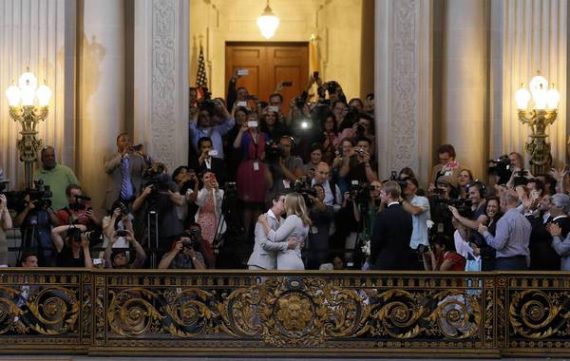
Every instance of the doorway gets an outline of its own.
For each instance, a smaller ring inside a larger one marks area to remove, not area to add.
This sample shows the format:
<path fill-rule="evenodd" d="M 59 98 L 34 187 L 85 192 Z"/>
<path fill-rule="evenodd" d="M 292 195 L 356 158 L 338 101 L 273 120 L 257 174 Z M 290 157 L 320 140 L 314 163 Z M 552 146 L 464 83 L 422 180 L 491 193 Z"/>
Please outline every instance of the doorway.
<path fill-rule="evenodd" d="M 254 95 L 263 101 L 267 101 L 270 94 L 274 92 L 277 84 L 284 81 L 291 81 L 291 86 L 283 88 L 282 94 L 284 98 L 283 111 L 287 111 L 292 98 L 300 94 L 306 86 L 309 79 L 309 42 L 273 42 L 269 43 L 257 42 L 226 42 L 226 62 L 225 76 L 227 85 L 235 69 L 248 69 L 248 75 L 238 79 L 236 87 L 246 87 L 250 95 Z"/>

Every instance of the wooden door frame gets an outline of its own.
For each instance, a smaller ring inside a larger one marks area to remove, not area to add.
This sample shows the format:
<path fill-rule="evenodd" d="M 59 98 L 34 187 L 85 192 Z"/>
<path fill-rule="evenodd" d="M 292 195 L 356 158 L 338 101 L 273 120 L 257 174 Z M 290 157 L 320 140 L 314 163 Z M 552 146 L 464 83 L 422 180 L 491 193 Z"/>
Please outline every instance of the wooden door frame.
<path fill-rule="evenodd" d="M 310 69 L 309 54 L 309 47 L 310 41 L 225 41 L 224 45 L 225 55 L 224 63 L 225 65 L 225 76 L 224 80 L 225 88 L 225 95 L 227 99 L 227 86 L 232 75 L 232 73 L 230 69 L 228 60 L 229 56 L 228 51 L 229 46 L 286 46 L 296 46 L 305 45 L 307 52 L 307 62 L 308 68 L 307 76 L 308 78 Z"/>

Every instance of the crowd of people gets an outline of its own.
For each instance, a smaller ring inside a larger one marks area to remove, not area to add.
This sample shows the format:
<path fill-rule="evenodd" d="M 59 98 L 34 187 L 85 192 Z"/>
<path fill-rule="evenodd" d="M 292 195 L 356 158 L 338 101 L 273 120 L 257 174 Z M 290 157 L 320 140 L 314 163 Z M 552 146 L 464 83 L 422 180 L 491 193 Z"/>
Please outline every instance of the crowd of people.
<path fill-rule="evenodd" d="M 17 264 L 24 266 L 187 269 L 237 268 L 295 270 L 311 269 L 444 270 L 541 270 L 570 269 L 570 197 L 565 192 L 566 173 L 559 171 L 536 176 L 524 169 L 522 156 L 515 152 L 490 163 L 487 185 L 476 179 L 470 170 L 461 166 L 452 144 L 439 146 L 438 161 L 429 180 L 418 180 L 413 169 L 406 167 L 383 179 L 378 176 L 375 149 L 374 95 L 347 100 L 340 84 L 334 81 L 324 82 L 314 73 L 303 92 L 284 105 L 281 83 L 265 102 L 250 94 L 246 88 L 236 86 L 239 76 L 237 71 L 229 82 L 227 99 L 213 98 L 201 89 L 190 88 L 189 162 L 172 170 L 150 156 L 142 144 L 133 144 L 126 132 L 116 137 L 117 150 L 104 159 L 107 186 L 103 195 L 105 214 L 101 214 L 84 193 L 72 169 L 57 163 L 53 146 L 41 150 L 41 166 L 35 173 L 35 187 L 26 191 L 0 194 L 0 265 L 9 265 L 5 231 L 19 226 L 21 239 Z M 429 184 L 425 190 L 419 184 Z"/>

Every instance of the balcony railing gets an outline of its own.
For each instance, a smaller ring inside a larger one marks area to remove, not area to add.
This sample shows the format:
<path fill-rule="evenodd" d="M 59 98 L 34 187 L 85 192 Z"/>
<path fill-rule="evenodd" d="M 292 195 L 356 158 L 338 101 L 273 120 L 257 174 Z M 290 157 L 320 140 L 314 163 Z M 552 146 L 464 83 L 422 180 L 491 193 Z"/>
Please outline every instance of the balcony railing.
<path fill-rule="evenodd" d="M 570 356 L 570 278 L 567 273 L 534 273 L 320 272 L 289 273 L 236 271 L 177 271 L 159 272 L 155 270 L 119 271 L 68 269 L 2 269 L 0 277 L 0 353 L 28 353 L 49 352 L 112 355 L 164 355 L 235 355 L 242 352 L 246 355 L 353 356 L 387 356 L 391 355 L 425 357 L 467 356 L 480 357 L 518 356 Z"/>

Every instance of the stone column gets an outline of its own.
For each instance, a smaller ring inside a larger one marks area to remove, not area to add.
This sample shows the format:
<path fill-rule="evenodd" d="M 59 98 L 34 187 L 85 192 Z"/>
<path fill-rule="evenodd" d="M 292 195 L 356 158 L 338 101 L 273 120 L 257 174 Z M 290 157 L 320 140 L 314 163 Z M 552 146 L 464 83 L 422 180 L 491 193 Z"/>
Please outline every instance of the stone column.
<path fill-rule="evenodd" d="M 488 158 L 488 59 L 488 12 L 487 1 L 455 0 L 447 0 L 444 7 L 445 17 L 443 49 L 441 126 L 442 130 L 441 143 L 450 143 L 454 145 L 459 163 L 471 169 L 477 177 L 482 178 L 486 173 L 486 162 Z"/>
<path fill-rule="evenodd" d="M 188 0 L 136 0 L 135 5 L 135 27 L 134 36 L 135 40 L 134 109 L 134 138 L 144 142 L 155 160 L 165 163 L 171 172 L 176 166 L 188 163 L 188 72 L 189 44 L 188 39 L 189 19 Z"/>
<path fill-rule="evenodd" d="M 433 7 L 433 0 L 418 1 L 410 0 L 388 0 L 375 2 L 375 84 L 377 149 L 379 164 L 379 177 L 386 180 L 392 170 L 398 170 L 406 166 L 411 167 L 417 174 L 420 180 L 427 180 L 431 163 L 432 135 L 432 69 L 431 54 Z"/>
<path fill-rule="evenodd" d="M 106 180 L 103 168 L 105 154 L 116 151 L 116 136 L 125 129 L 125 64 L 126 60 L 125 39 L 125 5 L 123 0 L 84 0 L 79 3 L 79 64 L 78 73 L 79 81 L 78 128 L 79 152 L 78 175 L 83 187 L 93 198 L 93 204 L 98 207 L 102 205 Z"/>
<path fill-rule="evenodd" d="M 49 116 L 38 126 L 39 136 L 44 145 L 53 145 L 56 150 L 57 161 L 72 167 L 74 166 L 75 82 L 75 59 L 76 5 L 74 0 L 35 1 L 3 0 L 0 3 L 0 167 L 11 182 L 9 187 L 14 190 L 23 186 L 24 178 L 23 165 L 19 160 L 16 143 L 19 136 L 20 126 L 9 117 L 5 91 L 8 86 L 17 83 L 19 76 L 28 69 L 37 76 L 39 83 L 48 85 L 53 93 L 49 106 Z"/>
<path fill-rule="evenodd" d="M 491 155 L 495 157 L 501 154 L 516 151 L 523 155 L 528 165 L 529 156 L 523 148 L 528 140 L 529 128 L 518 120 L 516 105 L 514 95 L 521 83 L 527 84 L 538 71 L 557 87 L 561 95 L 557 121 L 551 126 L 549 140 L 552 146 L 553 166 L 562 166 L 567 160 L 566 144 L 568 135 L 567 103 L 569 99 L 567 88 L 568 49 L 567 45 L 568 31 L 568 0 L 516 1 L 491 0 L 491 116 Z"/>

